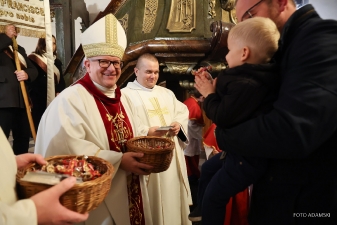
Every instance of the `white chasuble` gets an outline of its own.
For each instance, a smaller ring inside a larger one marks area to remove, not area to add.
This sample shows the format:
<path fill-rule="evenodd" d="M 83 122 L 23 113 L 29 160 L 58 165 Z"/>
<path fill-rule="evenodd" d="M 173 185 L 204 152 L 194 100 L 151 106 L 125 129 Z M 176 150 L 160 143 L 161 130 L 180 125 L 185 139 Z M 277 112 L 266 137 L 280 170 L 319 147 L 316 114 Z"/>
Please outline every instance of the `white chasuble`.
<path fill-rule="evenodd" d="M 192 223 L 188 220 L 189 207 L 192 203 L 191 195 L 187 175 L 186 165 L 183 150 L 186 144 L 175 136 L 172 140 L 176 143 L 173 154 L 172 161 L 168 170 L 160 173 L 153 173 L 148 176 L 148 184 L 147 184 L 153 224 L 160 225 L 188 225 Z M 150 127 L 157 126 L 167 126 L 174 122 L 181 124 L 181 129 L 186 135 L 189 113 L 187 107 L 181 102 L 177 100 L 174 94 L 171 90 L 158 86 L 151 89 L 144 88 L 136 81 L 129 82 L 127 86 L 121 90 L 122 94 L 121 98 L 125 106 L 127 104 L 131 111 L 133 120 L 141 121 L 136 123 L 138 127 L 135 136 L 146 136 Z"/>
<path fill-rule="evenodd" d="M 104 125 L 93 96 L 80 84 L 76 84 L 67 88 L 58 95 L 49 105 L 41 119 L 37 135 L 35 146 L 35 153 L 41 154 L 45 157 L 56 155 L 66 155 L 70 154 L 79 155 L 86 155 L 90 156 L 94 155 L 100 150 L 97 156 L 102 158 L 113 164 L 114 170 L 112 182 L 110 190 L 103 202 L 94 210 L 89 213 L 89 219 L 81 224 L 90 225 L 130 225 L 130 220 L 127 187 L 127 177 L 130 174 L 119 167 L 123 153 L 109 150 L 109 143 Z M 146 225 L 153 225 L 151 218 L 147 192 L 146 184 L 144 176 L 139 176 L 144 207 L 144 214 Z M 130 119 L 134 133 L 137 127 L 133 122 L 131 115 L 128 111 L 128 107 L 125 107 L 126 112 Z"/>

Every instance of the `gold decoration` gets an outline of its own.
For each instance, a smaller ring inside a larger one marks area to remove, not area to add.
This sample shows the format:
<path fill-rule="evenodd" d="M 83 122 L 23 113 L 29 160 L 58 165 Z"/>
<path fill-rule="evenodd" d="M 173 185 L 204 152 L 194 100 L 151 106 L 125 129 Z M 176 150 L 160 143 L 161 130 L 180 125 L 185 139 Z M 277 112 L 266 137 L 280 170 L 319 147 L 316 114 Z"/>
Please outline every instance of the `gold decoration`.
<path fill-rule="evenodd" d="M 164 68 L 163 72 L 169 72 L 173 74 L 178 74 L 182 75 L 186 74 L 190 74 L 190 73 L 195 66 L 197 64 L 172 64 L 168 63 L 166 64 L 167 68 Z"/>
<path fill-rule="evenodd" d="M 156 97 L 149 99 L 152 104 L 154 108 L 154 110 L 148 110 L 148 111 L 150 118 L 156 116 L 158 116 L 160 120 L 161 124 L 161 126 L 166 126 L 166 124 L 165 120 L 163 116 L 165 114 L 169 114 L 169 109 L 168 111 L 167 107 L 161 108 L 158 100 Z"/>
<path fill-rule="evenodd" d="M 111 122 L 110 133 L 111 131 L 111 140 L 112 142 L 116 142 L 120 145 L 121 149 L 117 146 L 115 147 L 122 152 L 126 152 L 126 148 L 125 144 L 127 140 L 127 138 L 131 136 L 131 132 L 127 124 L 124 119 L 125 119 L 125 117 L 121 109 L 120 102 L 119 105 L 119 109 L 114 118 L 113 116 L 112 116 L 105 106 L 102 101 L 98 98 L 105 110 L 108 121 Z"/>
<path fill-rule="evenodd" d="M 128 27 L 128 14 L 125 14 L 122 18 L 118 20 L 122 26 L 125 32 L 126 33 L 127 33 Z"/>
<path fill-rule="evenodd" d="M 120 58 L 122 58 L 124 53 L 124 49 L 120 46 L 116 44 L 114 47 L 111 47 L 111 44 L 107 43 L 97 43 L 93 44 L 89 44 L 85 45 L 82 46 L 86 56 L 88 58 L 95 56 L 102 55 L 111 55 L 116 56 Z"/>
<path fill-rule="evenodd" d="M 229 12 L 230 15 L 230 19 L 232 23 L 237 24 L 238 20 L 237 22 L 236 11 L 237 10 L 233 9 Z"/>
<path fill-rule="evenodd" d="M 179 80 L 179 85 L 183 88 L 189 90 L 189 89 L 193 89 L 194 87 L 194 85 L 195 83 L 191 81 L 187 80 L 181 80 L 180 82 Z"/>
<path fill-rule="evenodd" d="M 221 4 L 221 8 L 227 11 L 230 11 L 234 9 L 235 4 L 235 0 L 220 0 Z"/>
<path fill-rule="evenodd" d="M 221 0 L 220 3 L 221 1 L 222 14 L 222 21 L 226 22 L 231 23 L 237 24 L 236 11 L 234 5 L 235 7 L 235 0 Z"/>
<path fill-rule="evenodd" d="M 171 32 L 191 32 L 194 28 L 195 30 L 196 22 L 196 0 L 172 0 L 171 3 L 171 7 L 167 25 L 167 29 Z"/>
<path fill-rule="evenodd" d="M 150 33 L 152 30 L 153 29 L 156 18 L 158 7 L 158 0 L 145 0 L 144 14 L 143 21 L 143 25 L 142 32 L 145 33 Z"/>
<path fill-rule="evenodd" d="M 216 17 L 215 6 L 216 8 L 215 4 L 216 6 L 216 1 L 214 0 L 210 0 L 209 2 L 209 6 L 208 15 L 213 19 Z"/>
<path fill-rule="evenodd" d="M 16 27 L 17 31 L 17 33 L 18 33 L 23 36 L 30 37 L 41 38 L 45 38 L 45 31 L 35 30 L 34 30 L 23 28 Z M 5 31 L 5 25 L 0 25 L 0 33 L 4 33 Z M 13 23 L 11 22 L 10 22 L 8 23 Z M 16 23 L 15 25 L 17 25 Z"/>
<path fill-rule="evenodd" d="M 118 44 L 117 29 L 117 23 L 119 23 L 115 17 L 111 14 L 109 14 L 105 16 L 105 38 L 106 42 L 89 44 L 83 44 L 82 46 L 86 56 L 88 58 L 100 55 L 111 55 L 116 56 L 120 58 L 122 58 L 124 54 L 124 48 Z"/>

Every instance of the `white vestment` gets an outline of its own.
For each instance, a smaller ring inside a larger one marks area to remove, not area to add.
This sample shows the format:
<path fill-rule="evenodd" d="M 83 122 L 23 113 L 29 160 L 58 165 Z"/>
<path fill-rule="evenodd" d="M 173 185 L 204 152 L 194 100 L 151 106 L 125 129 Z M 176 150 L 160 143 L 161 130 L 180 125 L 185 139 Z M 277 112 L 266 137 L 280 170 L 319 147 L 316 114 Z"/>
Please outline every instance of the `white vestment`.
<path fill-rule="evenodd" d="M 36 208 L 34 203 L 31 199 L 17 200 L 16 189 L 16 181 L 17 165 L 13 151 L 8 141 L 1 128 L 0 129 L 0 176 L 1 180 L 0 185 L 0 225 L 17 225 L 21 224 L 30 225 L 37 225 L 37 215 Z"/>
<path fill-rule="evenodd" d="M 189 206 L 192 202 L 189 184 L 187 177 L 187 172 L 183 149 L 186 146 L 184 142 L 178 139 L 176 135 L 173 139 L 175 144 L 172 161 L 168 170 L 160 173 L 153 173 L 148 176 L 148 190 L 153 224 L 158 225 L 186 225 L 191 223 L 188 218 L 189 210 Z M 156 85 L 154 88 L 150 89 L 143 87 L 136 81 L 128 83 L 126 87 L 121 90 L 122 94 L 123 104 L 129 104 L 134 119 L 140 119 L 141 123 L 137 129 L 136 136 L 146 136 L 150 127 L 157 126 L 166 126 L 175 121 L 181 124 L 181 129 L 187 132 L 188 117 L 189 113 L 186 105 L 176 99 L 174 93 L 170 90 Z"/>
<path fill-rule="evenodd" d="M 104 201 L 94 210 L 90 212 L 88 221 L 81 224 L 92 225 L 130 225 L 129 212 L 129 206 L 127 188 L 127 177 L 129 174 L 125 171 L 119 168 L 123 153 L 109 150 L 109 144 L 105 128 L 100 114 L 93 96 L 80 84 L 76 84 L 62 91 L 51 103 L 46 110 L 41 120 L 38 131 L 35 147 L 35 153 L 39 153 L 46 157 L 56 155 L 84 155 L 93 156 L 99 149 L 101 150 L 97 156 L 102 158 L 113 164 L 115 170 L 113 177 L 110 191 Z M 146 225 L 152 225 L 147 192 L 145 185 L 145 176 L 139 176 L 142 191 L 142 195 Z M 133 123 L 132 117 L 128 116 L 134 130 L 135 125 Z M 129 110 L 126 104 L 125 109 L 129 116 Z"/>
<path fill-rule="evenodd" d="M 203 138 L 202 135 L 203 129 L 203 125 L 201 125 L 195 120 L 189 120 L 188 123 L 188 131 L 189 143 L 185 149 L 184 150 L 184 154 L 187 156 L 192 157 L 196 155 L 199 155 L 203 148 L 202 147 L 202 142 Z"/>

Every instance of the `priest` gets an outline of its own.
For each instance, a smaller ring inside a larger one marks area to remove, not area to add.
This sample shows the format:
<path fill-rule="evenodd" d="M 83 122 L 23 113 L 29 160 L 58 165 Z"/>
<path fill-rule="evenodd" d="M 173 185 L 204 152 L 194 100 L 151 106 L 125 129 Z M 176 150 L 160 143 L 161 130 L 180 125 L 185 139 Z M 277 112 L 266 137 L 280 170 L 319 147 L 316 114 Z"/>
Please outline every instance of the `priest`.
<path fill-rule="evenodd" d="M 187 225 L 192 223 L 188 219 L 189 207 L 192 203 L 190 189 L 187 177 L 186 165 L 183 150 L 186 146 L 188 139 L 186 134 L 189 114 L 187 107 L 181 102 L 177 100 L 173 92 L 166 88 L 156 85 L 159 75 L 159 64 L 157 58 L 151 54 L 145 53 L 138 58 L 136 66 L 134 70 L 136 77 L 136 81 L 128 83 L 126 87 L 122 89 L 122 96 L 123 102 L 127 103 L 132 112 L 133 118 L 141 118 L 140 127 L 137 128 L 137 136 L 144 136 L 149 135 L 154 136 L 158 136 L 158 128 L 162 126 L 171 126 L 166 135 L 174 141 L 175 145 L 171 164 L 166 171 L 159 173 L 153 173 L 148 176 L 148 185 L 150 205 L 153 223 L 157 225 Z"/>

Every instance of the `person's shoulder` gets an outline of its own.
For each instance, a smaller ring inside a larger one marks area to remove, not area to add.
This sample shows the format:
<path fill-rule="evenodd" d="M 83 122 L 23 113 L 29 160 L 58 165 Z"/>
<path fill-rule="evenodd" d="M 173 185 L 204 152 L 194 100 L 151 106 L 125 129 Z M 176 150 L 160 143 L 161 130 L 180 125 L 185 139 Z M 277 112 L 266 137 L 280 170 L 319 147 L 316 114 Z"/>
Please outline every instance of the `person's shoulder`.
<path fill-rule="evenodd" d="M 64 89 L 57 97 L 57 98 L 60 97 L 63 99 L 68 99 L 68 100 L 73 98 L 73 97 L 81 95 L 83 93 L 88 93 L 88 91 L 80 84 L 74 84 Z"/>
<path fill-rule="evenodd" d="M 62 66 L 62 63 L 60 59 L 56 58 L 55 59 L 54 61 L 55 65 L 59 66 Z"/>
<path fill-rule="evenodd" d="M 322 32 L 326 31 L 333 30 L 337 32 L 337 20 L 331 19 L 324 19 L 320 17 L 320 16 L 312 5 L 309 4 L 299 9 L 295 14 L 294 18 L 292 22 L 296 24 L 296 20 L 300 21 L 299 23 L 302 25 L 300 30 L 304 31 L 310 29 L 321 30 Z"/>
<path fill-rule="evenodd" d="M 132 90 L 136 87 L 135 86 L 133 82 L 128 82 L 125 87 L 121 88 L 120 89 L 122 93 L 123 94 L 127 94 L 129 92 L 134 91 Z"/>
<path fill-rule="evenodd" d="M 11 41 L 11 39 L 4 33 L 0 33 L 0 39 L 3 40 Z"/>
<path fill-rule="evenodd" d="M 175 95 L 173 91 L 165 87 L 160 86 L 156 85 L 155 86 L 155 91 L 157 91 L 163 94 L 165 94 L 170 95 L 175 97 Z"/>
<path fill-rule="evenodd" d="M 161 91 L 168 92 L 173 92 L 171 90 L 165 87 L 157 85 L 155 85 L 154 88 Z"/>

